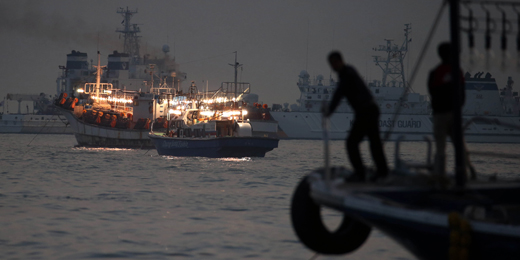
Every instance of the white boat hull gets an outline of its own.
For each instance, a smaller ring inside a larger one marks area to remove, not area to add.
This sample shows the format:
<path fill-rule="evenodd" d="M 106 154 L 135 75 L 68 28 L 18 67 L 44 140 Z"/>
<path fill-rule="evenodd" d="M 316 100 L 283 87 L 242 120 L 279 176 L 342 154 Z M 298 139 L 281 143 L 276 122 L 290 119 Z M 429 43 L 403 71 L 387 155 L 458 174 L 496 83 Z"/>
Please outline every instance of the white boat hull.
<path fill-rule="evenodd" d="M 90 124 L 86 123 L 74 116 L 71 111 L 60 109 L 70 123 L 79 146 L 92 147 L 103 147 L 126 148 L 137 148 L 148 149 L 155 148 L 151 140 L 148 136 L 150 130 L 144 129 L 120 129 Z"/>
<path fill-rule="evenodd" d="M 13 133 L 36 134 L 71 134 L 73 133 L 72 129 L 66 119 L 61 115 L 44 115 L 22 114 L 5 114 L 0 116 L 0 133 Z"/>
<path fill-rule="evenodd" d="M 395 121 L 393 119 L 394 114 L 382 114 L 380 117 L 380 129 L 382 137 L 393 126 L 389 140 L 394 141 L 401 136 L 405 136 L 405 141 L 419 141 L 424 139 L 424 136 L 432 136 L 433 126 L 432 120 L 430 115 L 399 115 Z M 322 128 L 322 118 L 321 113 L 311 112 L 278 112 L 274 111 L 270 114 L 278 122 L 279 126 L 288 139 L 322 139 L 323 135 Z M 505 126 L 486 123 L 471 123 L 467 128 L 465 133 L 466 142 L 495 143 L 520 143 L 520 130 L 515 129 Z M 345 138 L 354 119 L 353 113 L 335 113 L 330 120 L 330 131 L 329 135 L 331 140 L 341 140 Z M 512 124 L 518 124 L 520 121 L 520 117 L 514 117 L 496 116 L 486 118 L 493 119 L 497 119 L 501 122 Z M 464 116 L 464 120 L 469 120 L 471 116 Z"/>

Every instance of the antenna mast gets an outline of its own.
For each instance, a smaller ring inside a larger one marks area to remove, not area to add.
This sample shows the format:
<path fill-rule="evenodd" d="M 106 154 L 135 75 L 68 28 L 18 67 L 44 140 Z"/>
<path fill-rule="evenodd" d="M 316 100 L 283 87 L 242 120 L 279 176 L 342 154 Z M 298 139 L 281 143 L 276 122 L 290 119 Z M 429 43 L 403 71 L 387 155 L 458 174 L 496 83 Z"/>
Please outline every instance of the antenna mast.
<path fill-rule="evenodd" d="M 135 10 L 130 10 L 127 6 L 126 10 L 123 8 L 121 8 L 116 12 L 122 15 L 124 19 L 122 23 L 124 27 L 123 28 L 119 28 L 115 31 L 124 34 L 124 53 L 129 54 L 131 64 L 138 64 L 140 59 L 139 48 L 140 48 L 139 43 L 139 39 L 142 36 L 138 36 L 137 33 L 140 33 L 140 29 L 137 24 L 131 24 L 131 17 L 137 13 L 137 9 Z"/>
<path fill-rule="evenodd" d="M 405 39 L 403 43 L 400 47 L 396 44 L 393 44 L 393 40 L 389 39 L 385 39 L 387 45 L 382 45 L 372 50 L 379 51 L 383 51 L 387 53 L 387 58 L 382 58 L 379 56 L 374 56 L 374 61 L 383 71 L 382 86 L 387 87 L 389 86 L 388 82 L 392 82 L 392 86 L 406 87 L 406 83 L 404 67 L 404 59 L 408 51 L 408 45 L 411 40 L 408 35 L 411 33 L 411 24 L 405 24 Z"/>
<path fill-rule="evenodd" d="M 239 64 L 237 61 L 237 51 L 234 52 L 235 56 L 235 63 L 233 64 L 228 64 L 234 67 L 234 88 L 235 86 L 234 93 L 235 100 L 236 102 L 237 94 L 237 88 L 238 84 L 237 79 L 237 74 L 238 68 L 242 66 L 242 64 Z"/>
<path fill-rule="evenodd" d="M 96 68 L 96 86 L 95 91 L 96 101 L 99 102 L 100 86 L 100 81 L 102 73 L 102 69 L 106 67 L 107 66 L 101 66 L 100 63 L 100 53 L 99 51 L 97 52 L 98 56 L 97 66 L 93 66 Z"/>

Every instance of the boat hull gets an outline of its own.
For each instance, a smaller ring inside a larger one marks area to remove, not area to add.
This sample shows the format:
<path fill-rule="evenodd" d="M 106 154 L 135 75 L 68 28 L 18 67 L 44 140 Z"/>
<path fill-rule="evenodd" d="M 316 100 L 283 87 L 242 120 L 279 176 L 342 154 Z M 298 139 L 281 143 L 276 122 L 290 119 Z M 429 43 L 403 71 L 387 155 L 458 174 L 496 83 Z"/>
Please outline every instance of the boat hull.
<path fill-rule="evenodd" d="M 155 148 L 152 141 L 148 138 L 149 130 L 145 129 L 119 129 L 91 124 L 84 122 L 76 117 L 71 111 L 60 108 L 60 112 L 64 115 L 70 123 L 79 147 L 96 147 L 119 148 L 151 149 Z"/>
<path fill-rule="evenodd" d="M 216 158 L 229 157 L 264 157 L 266 153 L 278 147 L 279 140 L 274 138 L 248 137 L 228 137 L 206 138 L 175 138 L 150 135 L 150 139 L 154 142 L 156 148 L 159 155 L 176 156 L 192 156 Z"/>
<path fill-rule="evenodd" d="M 66 119 L 61 115 L 44 115 L 22 114 L 4 114 L 0 116 L 0 133 L 10 133 L 33 134 L 73 134 L 72 129 Z"/>
<path fill-rule="evenodd" d="M 380 130 L 382 137 L 389 129 L 393 130 L 388 140 L 395 141 L 401 136 L 405 136 L 405 141 L 422 141 L 425 136 L 432 135 L 433 127 L 432 119 L 430 115 L 412 114 L 408 115 L 404 114 L 400 115 L 393 121 L 394 114 L 381 114 L 379 122 Z M 322 139 L 323 135 L 321 124 L 322 120 L 322 113 L 314 112 L 289 112 L 271 111 L 271 115 L 278 123 L 285 136 L 278 135 L 280 138 L 295 139 Z M 514 129 L 510 127 L 498 125 L 491 123 L 474 123 L 469 124 L 465 131 L 465 138 L 466 142 L 484 143 L 520 143 L 520 130 Z M 330 130 L 329 135 L 331 140 L 342 140 L 346 138 L 354 119 L 354 113 L 334 113 L 330 119 Z M 489 119 L 496 119 L 502 122 L 515 125 L 520 119 L 520 117 L 490 116 Z M 471 117 L 465 115 L 464 120 L 469 120 Z"/>
<path fill-rule="evenodd" d="M 379 186 L 371 184 L 345 184 L 334 187 L 328 186 L 321 176 L 313 174 L 310 182 L 311 190 L 311 196 L 318 205 L 322 205 L 336 209 L 359 221 L 363 222 L 384 232 L 410 251 L 420 259 L 430 260 L 437 259 L 449 259 L 452 232 L 458 230 L 449 224 L 449 215 L 455 213 L 461 216 L 465 215 L 468 206 L 491 207 L 504 207 L 496 204 L 497 200 L 506 207 L 519 204 L 516 200 L 520 194 L 520 184 L 516 183 L 497 184 L 493 183 L 468 185 L 464 194 L 458 191 L 440 190 L 427 187 L 422 188 L 403 186 Z M 468 219 L 468 223 L 471 227 L 471 243 L 468 249 L 470 255 L 469 259 L 520 259 L 520 229 L 515 210 L 513 215 L 505 215 L 512 218 L 509 223 L 501 222 L 493 222 Z"/>

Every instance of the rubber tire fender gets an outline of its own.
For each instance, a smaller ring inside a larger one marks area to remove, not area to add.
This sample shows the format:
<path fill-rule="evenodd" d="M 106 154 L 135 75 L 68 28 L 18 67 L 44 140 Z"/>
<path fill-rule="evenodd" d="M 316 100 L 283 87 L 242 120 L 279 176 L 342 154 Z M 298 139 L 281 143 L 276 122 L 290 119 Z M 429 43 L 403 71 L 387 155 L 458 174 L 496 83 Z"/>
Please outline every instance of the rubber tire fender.
<path fill-rule="evenodd" d="M 310 185 L 308 182 L 308 177 L 304 177 L 299 184 L 294 192 L 291 204 L 291 219 L 293 228 L 297 236 L 304 245 L 317 253 L 324 254 L 338 255 L 352 252 L 359 248 L 367 239 L 371 231 L 371 227 L 344 214 L 342 222 L 338 229 L 333 232 L 328 231 L 321 218 L 321 207 L 314 202 L 310 196 Z"/>

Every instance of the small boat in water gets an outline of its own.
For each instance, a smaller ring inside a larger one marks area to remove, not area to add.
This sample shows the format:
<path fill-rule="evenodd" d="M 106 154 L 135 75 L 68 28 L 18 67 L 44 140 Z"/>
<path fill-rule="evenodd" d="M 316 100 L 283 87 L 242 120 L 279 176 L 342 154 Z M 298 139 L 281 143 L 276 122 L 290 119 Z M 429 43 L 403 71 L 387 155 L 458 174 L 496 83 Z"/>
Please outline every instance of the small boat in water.
<path fill-rule="evenodd" d="M 176 156 L 183 156 L 206 157 L 214 158 L 235 157 L 264 157 L 266 153 L 278 147 L 278 139 L 265 137 L 241 136 L 211 137 L 170 137 L 162 135 L 150 134 L 149 137 L 154 143 L 159 155 Z"/>
<path fill-rule="evenodd" d="M 167 108 L 168 114 L 166 120 L 166 132 L 150 132 L 149 137 L 153 142 L 159 155 L 178 156 L 194 156 L 220 158 L 225 157 L 264 157 L 266 153 L 278 147 L 279 138 L 275 137 L 254 135 L 253 126 L 247 118 L 249 108 L 246 102 L 242 101 L 236 94 L 244 94 L 244 90 L 231 92 L 219 89 L 209 98 L 200 97 L 177 99 Z M 239 86 L 239 82 L 234 82 L 233 86 Z M 235 72 L 237 67 L 235 64 Z"/>

